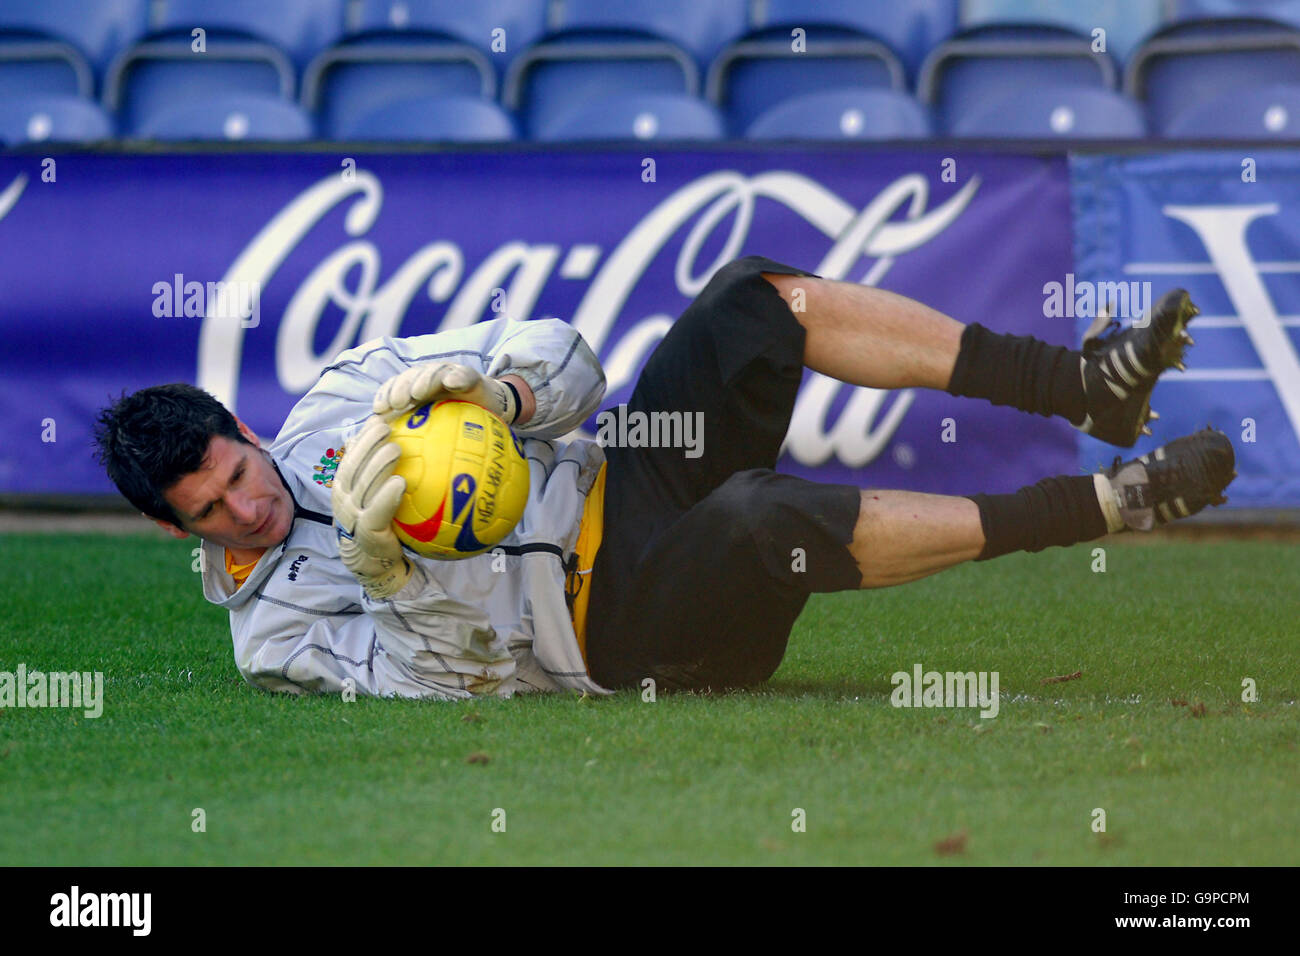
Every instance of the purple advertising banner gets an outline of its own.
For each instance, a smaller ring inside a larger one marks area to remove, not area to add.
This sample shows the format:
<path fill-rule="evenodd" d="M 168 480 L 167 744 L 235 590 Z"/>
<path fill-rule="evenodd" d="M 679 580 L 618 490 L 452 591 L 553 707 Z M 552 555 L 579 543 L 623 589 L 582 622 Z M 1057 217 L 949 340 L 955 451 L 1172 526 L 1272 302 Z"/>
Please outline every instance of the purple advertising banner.
<path fill-rule="evenodd" d="M 1186 352 L 1186 371 L 1166 373 L 1152 394 L 1151 405 L 1161 415 L 1156 435 L 1142 440 L 1134 451 L 1144 454 L 1170 438 L 1212 425 L 1224 431 L 1234 443 L 1237 477 L 1227 491 L 1231 507 L 1300 508 L 1300 187 L 1300 156 L 1292 149 L 1253 149 L 1148 155 L 1076 157 L 1071 164 L 1076 213 L 1076 287 L 1105 284 L 1145 301 L 1172 287 L 1185 287 L 1201 311 L 1189 328 L 1196 344 Z M 1080 434 L 1080 465 L 1086 468 L 1110 459 L 1116 451 Z M 1081 333 L 1090 319 L 1081 315 L 1077 323 Z"/>
<path fill-rule="evenodd" d="M 625 400 L 648 353 L 717 268 L 739 255 L 760 254 L 833 278 L 879 286 L 920 300 L 965 322 L 1076 346 L 1074 320 L 1045 317 L 1043 288 L 1072 270 L 1070 192 L 1066 158 L 912 151 L 656 149 L 651 159 L 641 151 L 526 151 L 347 156 L 333 153 L 60 154 L 0 156 L 0 493 L 100 493 L 114 490 L 91 456 L 91 429 L 98 410 L 123 391 L 169 381 L 188 381 L 210 390 L 264 438 L 274 437 L 289 410 L 339 351 L 377 336 L 422 334 L 503 315 L 522 320 L 558 315 L 579 329 L 603 361 L 609 380 L 606 408 Z M 821 480 L 949 493 L 1009 491 L 1046 475 L 1078 472 L 1077 432 L 1062 422 L 923 389 L 884 391 L 848 386 L 808 372 L 797 404 L 781 468 Z"/>

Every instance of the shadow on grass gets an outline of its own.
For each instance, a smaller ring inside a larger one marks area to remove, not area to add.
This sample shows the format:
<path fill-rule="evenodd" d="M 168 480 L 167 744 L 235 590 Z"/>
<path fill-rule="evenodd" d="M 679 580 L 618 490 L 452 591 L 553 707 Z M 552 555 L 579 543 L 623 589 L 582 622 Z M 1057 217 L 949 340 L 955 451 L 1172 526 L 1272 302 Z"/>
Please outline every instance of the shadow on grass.
<path fill-rule="evenodd" d="M 722 690 L 686 690 L 659 688 L 656 694 L 661 698 L 710 698 L 783 697 L 792 699 L 810 697 L 831 700 L 840 700 L 846 698 L 875 698 L 887 700 L 894 687 L 887 681 L 864 682 L 845 679 L 816 681 L 804 679 L 782 678 L 778 677 L 761 684 Z M 616 692 L 611 699 L 632 699 L 642 692 L 634 689 L 624 689 Z"/>
<path fill-rule="evenodd" d="M 838 700 L 845 697 L 862 698 L 877 698 L 887 701 L 893 689 L 893 685 L 887 681 L 880 680 L 867 682 L 850 680 L 818 681 L 791 679 L 783 679 L 778 677 L 754 689 L 792 697 L 813 697 Z"/>

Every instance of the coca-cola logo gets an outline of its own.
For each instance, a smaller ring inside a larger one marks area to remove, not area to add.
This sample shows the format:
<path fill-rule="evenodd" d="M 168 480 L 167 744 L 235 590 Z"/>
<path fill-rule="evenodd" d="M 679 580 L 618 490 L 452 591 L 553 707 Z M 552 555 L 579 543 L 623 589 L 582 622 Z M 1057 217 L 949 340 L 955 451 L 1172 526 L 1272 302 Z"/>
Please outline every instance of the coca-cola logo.
<path fill-rule="evenodd" d="M 438 238 L 419 249 L 381 282 L 381 250 L 364 237 L 381 215 L 384 187 L 373 173 L 357 168 L 353 175 L 323 178 L 278 212 L 235 259 L 222 281 L 266 288 L 285 259 L 333 208 L 350 203 L 343 217 L 344 242 L 310 271 L 291 297 L 276 330 L 275 363 L 279 384 L 290 393 L 306 392 L 338 352 L 378 336 L 396 335 L 414 298 L 422 291 L 433 303 L 448 303 L 439 330 L 463 327 L 479 320 L 504 288 L 513 317 L 528 318 L 565 251 L 558 244 L 505 242 L 470 270 L 457 242 Z M 759 199 L 781 203 L 828 237 L 831 246 L 811 270 L 827 278 L 842 279 L 864 258 L 875 261 L 861 282 L 875 285 L 889 271 L 896 257 L 924 245 L 947 229 L 966 209 L 981 184 L 977 176 L 941 204 L 929 209 L 929 180 L 921 174 L 903 175 L 887 186 L 860 210 L 807 176 L 784 170 L 751 175 L 719 170 L 684 185 L 649 211 L 609 253 L 587 286 L 571 322 L 602 359 L 611 393 L 628 384 L 644 358 L 671 326 L 674 316 L 656 313 L 625 322 L 617 342 L 612 340 L 627 298 L 670 240 L 687 230 L 674 266 L 674 282 L 681 295 L 694 298 L 720 266 L 742 254 Z M 871 462 L 888 444 L 913 400 L 911 390 L 899 391 L 886 411 L 890 392 L 848 385 L 813 374 L 800 391 L 785 449 L 802 465 L 820 465 L 833 457 L 853 468 Z M 199 342 L 197 382 L 234 410 L 238 399 L 244 328 L 215 314 L 205 316 Z M 344 314 L 333 340 L 319 352 L 312 344 L 323 314 L 332 307 Z M 842 387 L 854 390 L 834 424 L 827 426 L 828 413 Z M 718 254 L 701 262 L 702 249 L 717 247 L 715 231 L 726 228 Z M 597 247 L 588 245 L 569 254 L 596 255 Z"/>

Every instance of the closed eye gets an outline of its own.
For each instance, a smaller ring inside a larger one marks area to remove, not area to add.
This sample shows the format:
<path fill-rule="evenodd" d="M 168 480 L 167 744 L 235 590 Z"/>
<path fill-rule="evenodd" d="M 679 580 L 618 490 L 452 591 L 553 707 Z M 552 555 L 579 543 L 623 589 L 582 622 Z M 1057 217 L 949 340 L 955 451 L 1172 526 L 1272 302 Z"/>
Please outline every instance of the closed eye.
<path fill-rule="evenodd" d="M 238 483 L 244 475 L 246 470 L 246 462 L 241 462 L 232 475 L 228 485 L 232 486 Z M 211 503 L 201 512 L 195 516 L 195 520 L 200 521 L 206 519 L 213 511 L 220 500 Z"/>

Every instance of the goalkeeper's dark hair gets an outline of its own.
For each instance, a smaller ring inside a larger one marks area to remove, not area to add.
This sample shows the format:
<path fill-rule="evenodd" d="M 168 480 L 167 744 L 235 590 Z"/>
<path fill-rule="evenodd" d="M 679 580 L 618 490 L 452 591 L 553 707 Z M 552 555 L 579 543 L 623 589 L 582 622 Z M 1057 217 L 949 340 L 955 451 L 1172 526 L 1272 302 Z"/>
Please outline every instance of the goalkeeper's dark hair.
<path fill-rule="evenodd" d="M 162 493 L 186 475 L 200 469 L 214 435 L 247 444 L 233 415 L 212 394 L 184 382 L 149 387 L 121 397 L 99 413 L 95 429 L 96 457 L 123 496 L 146 515 L 181 526 L 181 520 L 164 498 Z"/>

